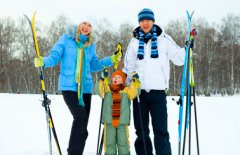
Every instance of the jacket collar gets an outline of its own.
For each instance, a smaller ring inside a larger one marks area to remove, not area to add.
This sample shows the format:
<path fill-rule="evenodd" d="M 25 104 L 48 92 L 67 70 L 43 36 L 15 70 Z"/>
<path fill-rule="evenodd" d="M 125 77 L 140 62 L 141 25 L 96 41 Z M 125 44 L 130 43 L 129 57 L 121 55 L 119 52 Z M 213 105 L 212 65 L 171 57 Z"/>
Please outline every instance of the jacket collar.
<path fill-rule="evenodd" d="M 133 34 L 134 38 L 138 39 L 139 41 L 139 35 L 140 27 L 139 25 L 136 29 L 135 27 L 135 31 L 134 29 Z M 163 31 L 162 30 L 158 25 L 154 24 L 155 27 L 156 25 L 157 35 L 158 36 L 160 36 L 161 35 Z"/>

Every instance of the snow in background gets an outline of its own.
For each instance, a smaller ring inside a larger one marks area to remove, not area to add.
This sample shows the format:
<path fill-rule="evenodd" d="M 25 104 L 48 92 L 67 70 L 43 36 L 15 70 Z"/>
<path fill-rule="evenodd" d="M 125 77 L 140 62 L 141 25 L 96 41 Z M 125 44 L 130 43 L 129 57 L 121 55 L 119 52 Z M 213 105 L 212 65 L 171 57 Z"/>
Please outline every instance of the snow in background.
<path fill-rule="evenodd" d="M 0 155 L 48 155 L 48 139 L 46 121 L 44 108 L 41 105 L 42 95 L 8 94 L 0 94 Z M 205 155 L 240 155 L 240 96 L 233 96 L 231 97 L 197 97 L 197 109 L 200 150 L 200 154 Z M 63 155 L 67 155 L 67 149 L 68 143 L 72 120 L 69 110 L 65 104 L 61 95 L 49 95 L 48 97 L 52 102 L 50 106 L 54 123 Z M 97 138 L 101 105 L 101 99 L 97 96 L 92 96 L 92 106 L 88 128 L 89 130 L 89 136 L 85 148 L 84 155 L 95 155 L 97 145 Z M 177 155 L 178 141 L 178 128 L 177 124 L 178 118 L 178 107 L 172 98 L 178 99 L 178 97 L 168 97 L 168 121 L 172 151 L 173 155 Z M 130 130 L 131 154 L 135 155 L 134 145 L 134 141 L 136 137 L 132 118 Z M 192 116 L 192 155 L 196 155 L 195 125 Z M 54 155 L 58 154 L 56 150 L 54 139 L 52 139 Z M 151 130 L 151 138 L 153 136 Z M 192 106 L 192 111 L 194 110 Z"/>

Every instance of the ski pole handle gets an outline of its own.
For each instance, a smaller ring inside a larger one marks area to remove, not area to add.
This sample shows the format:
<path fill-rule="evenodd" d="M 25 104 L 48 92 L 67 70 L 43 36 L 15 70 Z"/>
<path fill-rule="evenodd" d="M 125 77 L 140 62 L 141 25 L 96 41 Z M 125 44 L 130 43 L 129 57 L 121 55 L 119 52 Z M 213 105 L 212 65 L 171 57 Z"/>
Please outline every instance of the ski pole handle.
<path fill-rule="evenodd" d="M 197 36 L 197 32 L 195 28 L 194 27 L 190 33 L 191 39 L 193 36 L 193 38 Z"/>
<path fill-rule="evenodd" d="M 138 88 L 142 87 L 141 86 L 140 82 L 139 81 L 139 76 L 137 72 L 135 71 L 134 70 L 132 77 L 134 79 L 132 79 L 135 83 L 136 81 L 137 86 L 136 90 L 137 88 L 137 101 L 140 102 L 140 96 L 139 98 Z"/>

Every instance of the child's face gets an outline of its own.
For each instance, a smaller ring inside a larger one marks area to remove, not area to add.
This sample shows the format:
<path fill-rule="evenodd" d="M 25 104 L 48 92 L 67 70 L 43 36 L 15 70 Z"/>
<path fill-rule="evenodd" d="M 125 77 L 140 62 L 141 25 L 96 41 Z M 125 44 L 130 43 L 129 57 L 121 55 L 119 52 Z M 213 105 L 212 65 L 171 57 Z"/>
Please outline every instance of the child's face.
<path fill-rule="evenodd" d="M 123 81 L 121 77 L 122 76 L 116 75 L 112 78 L 112 84 L 115 85 L 119 84 L 123 84 Z"/>

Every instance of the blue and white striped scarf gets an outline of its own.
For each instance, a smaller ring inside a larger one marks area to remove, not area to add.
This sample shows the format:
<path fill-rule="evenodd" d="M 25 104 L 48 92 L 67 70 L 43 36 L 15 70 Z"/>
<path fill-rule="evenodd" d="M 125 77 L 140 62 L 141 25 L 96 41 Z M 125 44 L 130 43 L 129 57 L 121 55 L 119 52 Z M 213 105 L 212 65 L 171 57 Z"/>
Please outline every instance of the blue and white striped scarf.
<path fill-rule="evenodd" d="M 157 40 L 157 36 L 156 27 L 154 26 L 150 32 L 146 34 L 144 34 L 144 33 L 140 28 L 139 35 L 139 44 L 138 53 L 137 55 L 138 59 L 142 60 L 144 57 L 144 39 L 147 38 L 151 38 L 151 58 L 158 58 Z"/>

